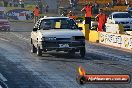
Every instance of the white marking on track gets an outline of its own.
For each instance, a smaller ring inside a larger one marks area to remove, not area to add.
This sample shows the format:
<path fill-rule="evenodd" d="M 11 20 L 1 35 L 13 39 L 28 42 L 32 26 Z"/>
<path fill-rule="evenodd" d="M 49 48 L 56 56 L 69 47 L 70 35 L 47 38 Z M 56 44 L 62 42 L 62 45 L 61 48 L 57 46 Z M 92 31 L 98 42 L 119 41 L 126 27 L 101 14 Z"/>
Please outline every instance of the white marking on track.
<path fill-rule="evenodd" d="M 0 40 L 7 41 L 9 40 L 3 39 L 5 38 L 0 38 Z"/>
<path fill-rule="evenodd" d="M 5 82 L 6 81 L 8 80 L 0 73 L 0 79 Z"/>
<path fill-rule="evenodd" d="M 1 85 L 0 88 L 3 88 Z"/>
<path fill-rule="evenodd" d="M 11 33 L 20 39 L 27 41 L 31 40 L 29 39 L 28 39 L 22 36 L 23 35 L 17 35 L 19 34 Z"/>
<path fill-rule="evenodd" d="M 98 55 L 107 56 L 108 57 L 115 58 L 120 60 L 124 60 L 131 61 L 131 56 L 125 57 L 126 56 L 121 56 L 114 54 L 107 53 L 105 52 L 101 52 L 93 49 L 89 49 L 89 51 L 96 53 Z"/>

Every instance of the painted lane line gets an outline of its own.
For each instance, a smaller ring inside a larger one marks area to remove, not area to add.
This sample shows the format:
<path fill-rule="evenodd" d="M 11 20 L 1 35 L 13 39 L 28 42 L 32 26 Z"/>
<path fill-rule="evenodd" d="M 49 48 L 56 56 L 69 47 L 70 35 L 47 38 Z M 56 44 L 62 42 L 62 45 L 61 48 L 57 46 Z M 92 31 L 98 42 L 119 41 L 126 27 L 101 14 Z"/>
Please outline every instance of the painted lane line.
<path fill-rule="evenodd" d="M 0 40 L 7 41 L 9 40 L 3 39 L 5 38 L 0 38 Z"/>
<path fill-rule="evenodd" d="M 20 39 L 27 41 L 29 41 L 31 40 L 19 34 L 13 33 L 11 33 Z"/>
<path fill-rule="evenodd" d="M 0 83 L 0 88 L 8 88 L 7 84 L 1 80 L 0 81 L 1 85 Z"/>
<path fill-rule="evenodd" d="M 5 82 L 6 81 L 8 80 L 0 73 L 0 79 Z"/>
<path fill-rule="evenodd" d="M 131 56 L 128 57 L 116 55 L 117 54 L 112 54 L 104 52 L 97 51 L 97 50 L 90 49 L 88 50 L 97 54 L 97 55 L 106 56 L 110 58 L 113 58 L 119 60 L 124 60 L 131 61 Z"/>

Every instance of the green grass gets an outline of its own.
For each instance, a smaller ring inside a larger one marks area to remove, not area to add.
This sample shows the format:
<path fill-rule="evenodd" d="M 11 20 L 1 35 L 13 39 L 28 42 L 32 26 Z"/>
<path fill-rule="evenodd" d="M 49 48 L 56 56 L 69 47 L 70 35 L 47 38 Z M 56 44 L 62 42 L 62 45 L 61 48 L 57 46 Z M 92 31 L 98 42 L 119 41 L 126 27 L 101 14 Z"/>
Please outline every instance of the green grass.
<path fill-rule="evenodd" d="M 0 2 L 0 6 L 3 6 L 3 2 L 1 0 Z"/>
<path fill-rule="evenodd" d="M 26 8 L 16 7 L 6 7 L 6 12 L 7 12 L 14 9 L 24 9 L 34 11 L 32 10 L 36 7 L 33 5 L 28 5 L 26 6 L 24 7 Z"/>
<path fill-rule="evenodd" d="M 22 22 L 29 23 L 33 23 L 33 20 L 23 20 L 25 21 L 17 20 L 8 20 L 11 22 Z"/>

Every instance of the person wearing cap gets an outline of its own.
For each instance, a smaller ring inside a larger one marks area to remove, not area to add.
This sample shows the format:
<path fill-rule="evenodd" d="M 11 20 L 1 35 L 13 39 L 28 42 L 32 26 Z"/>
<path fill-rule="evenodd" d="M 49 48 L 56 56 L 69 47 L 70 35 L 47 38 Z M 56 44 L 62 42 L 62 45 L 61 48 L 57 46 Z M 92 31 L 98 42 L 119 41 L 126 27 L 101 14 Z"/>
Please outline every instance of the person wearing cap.
<path fill-rule="evenodd" d="M 85 11 L 85 24 L 89 24 L 89 29 L 91 29 L 91 23 L 92 11 L 92 6 L 89 4 L 91 3 L 85 5 L 85 7 L 80 11 Z"/>
<path fill-rule="evenodd" d="M 132 9 L 131 5 L 128 5 L 126 11 L 127 9 L 127 12 L 131 14 Z"/>
<path fill-rule="evenodd" d="M 69 10 L 68 17 L 74 19 L 75 21 L 76 17 L 71 10 L 70 12 Z"/>
<path fill-rule="evenodd" d="M 34 14 L 34 24 L 38 19 L 39 13 L 39 9 L 38 6 L 36 6 L 33 12 Z"/>
<path fill-rule="evenodd" d="M 105 31 L 105 27 L 104 29 L 105 25 L 106 21 L 107 21 L 107 17 L 105 13 L 104 15 L 102 8 L 101 10 L 100 8 L 99 13 L 95 18 L 99 19 L 98 20 L 98 30 L 96 31 Z"/>

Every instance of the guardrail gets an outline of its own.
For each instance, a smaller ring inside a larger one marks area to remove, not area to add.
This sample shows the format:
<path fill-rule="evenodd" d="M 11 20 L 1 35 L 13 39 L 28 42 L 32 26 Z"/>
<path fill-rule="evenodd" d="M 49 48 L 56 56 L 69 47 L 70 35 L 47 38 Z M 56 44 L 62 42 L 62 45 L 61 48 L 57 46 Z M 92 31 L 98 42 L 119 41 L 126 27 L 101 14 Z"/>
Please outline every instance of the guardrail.
<path fill-rule="evenodd" d="M 132 50 L 132 36 L 130 35 L 120 34 L 116 34 L 104 32 L 100 32 L 99 37 L 99 43 L 107 45 L 109 45 L 122 48 L 128 49 Z"/>
<path fill-rule="evenodd" d="M 94 30 L 89 30 L 88 27 L 89 29 L 88 25 L 84 24 L 78 24 L 78 26 L 83 28 L 83 30 L 82 31 L 85 36 L 86 40 L 92 42 L 101 43 L 102 44 L 109 45 L 122 48 L 130 50 L 132 50 L 132 35 L 129 35 L 123 34 L 122 31 L 121 34 L 119 34 L 120 32 L 118 33 L 103 32 L 98 32 Z M 122 26 L 123 25 L 119 25 L 117 26 Z M 124 29 L 119 29 L 122 30 Z M 120 28 L 122 27 L 118 27 Z"/>

